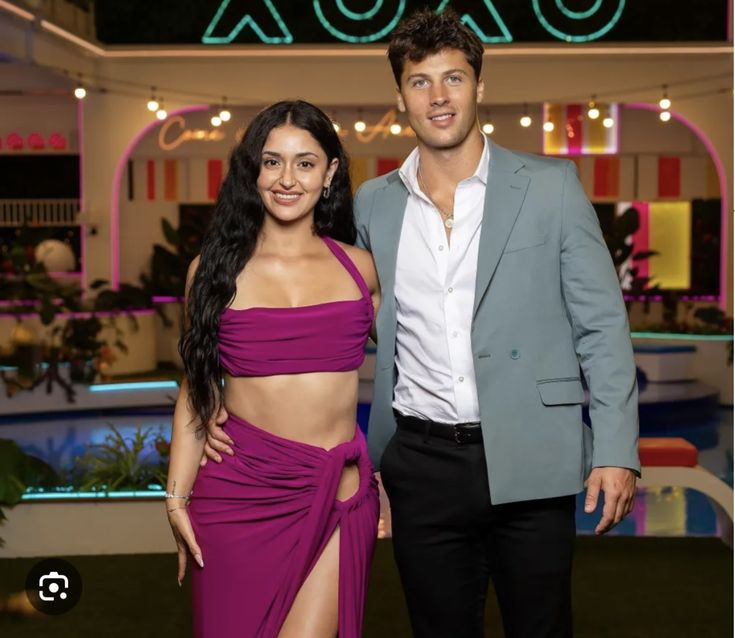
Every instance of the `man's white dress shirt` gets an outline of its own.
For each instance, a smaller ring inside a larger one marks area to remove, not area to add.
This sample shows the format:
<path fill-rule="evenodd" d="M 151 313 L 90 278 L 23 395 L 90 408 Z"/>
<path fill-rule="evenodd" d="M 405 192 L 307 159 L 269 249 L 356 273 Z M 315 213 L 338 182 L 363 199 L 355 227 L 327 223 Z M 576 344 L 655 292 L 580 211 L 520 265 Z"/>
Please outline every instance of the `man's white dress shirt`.
<path fill-rule="evenodd" d="M 397 312 L 396 363 L 398 373 L 394 396 L 393 407 L 403 414 L 445 423 L 476 422 L 480 420 L 479 407 L 470 338 L 479 242 L 490 156 L 486 138 L 482 155 L 474 174 L 458 184 L 454 199 L 454 225 L 448 243 L 442 216 L 418 184 L 419 151 L 415 148 L 398 171 L 409 193 L 398 249 L 395 294 Z"/>

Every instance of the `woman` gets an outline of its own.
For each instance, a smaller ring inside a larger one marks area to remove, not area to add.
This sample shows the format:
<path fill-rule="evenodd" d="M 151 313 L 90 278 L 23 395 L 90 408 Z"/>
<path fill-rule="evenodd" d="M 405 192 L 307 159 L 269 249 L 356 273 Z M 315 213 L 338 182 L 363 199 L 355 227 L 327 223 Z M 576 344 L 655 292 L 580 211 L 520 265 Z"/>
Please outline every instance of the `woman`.
<path fill-rule="evenodd" d="M 276 103 L 255 117 L 231 157 L 230 168 L 219 195 L 211 228 L 187 277 L 187 327 L 180 346 L 186 374 L 175 408 L 166 507 L 179 551 L 179 584 L 191 553 L 194 633 L 199 638 L 253 637 L 352 638 L 360 636 L 369 566 L 377 533 L 378 494 L 363 435 L 355 423 L 359 368 L 379 299 L 377 277 L 370 254 L 351 245 L 356 237 L 347 158 L 329 118 L 314 106 L 300 101 Z M 234 442 L 235 454 L 220 464 L 209 463 L 197 472 L 204 442 L 203 425 L 224 406 L 229 417 L 224 428 Z"/>

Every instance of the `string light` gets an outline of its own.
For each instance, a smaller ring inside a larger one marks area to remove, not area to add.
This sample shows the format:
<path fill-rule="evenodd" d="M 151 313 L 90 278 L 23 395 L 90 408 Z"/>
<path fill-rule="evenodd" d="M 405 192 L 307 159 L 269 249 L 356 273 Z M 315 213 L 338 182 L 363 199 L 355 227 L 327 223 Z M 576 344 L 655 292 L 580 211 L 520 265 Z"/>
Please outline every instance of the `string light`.
<path fill-rule="evenodd" d="M 662 122 L 669 122 L 671 118 L 671 114 L 669 110 L 664 110 L 660 112 L 659 117 Z"/>
<path fill-rule="evenodd" d="M 662 87 L 663 91 L 663 95 L 659 102 L 659 105 L 662 110 L 669 110 L 671 106 L 671 101 L 668 97 L 667 92 L 667 85 L 664 84 Z"/>
<path fill-rule="evenodd" d="M 589 118 L 595 120 L 599 118 L 600 114 L 599 108 L 598 108 L 595 100 L 596 96 L 593 94 L 588 104 L 588 109 L 587 114 Z"/>
<path fill-rule="evenodd" d="M 397 123 L 395 123 L 390 126 L 390 133 L 394 135 L 398 135 L 401 133 L 402 129 L 401 125 Z"/>
<path fill-rule="evenodd" d="M 553 122 L 554 121 L 548 120 L 543 124 L 543 130 L 548 133 L 554 132 L 555 126 Z"/>
<path fill-rule="evenodd" d="M 494 132 L 495 128 L 493 124 L 488 110 L 484 108 L 483 114 L 484 112 L 484 118 L 483 116 L 484 121 L 481 128 L 482 132 L 486 134 L 486 135 L 490 135 Z"/>
<path fill-rule="evenodd" d="M 367 126 L 363 118 L 362 110 L 358 110 L 358 120 L 354 124 L 354 128 L 356 132 L 363 132 L 366 130 Z"/>
<path fill-rule="evenodd" d="M 164 109 L 163 104 L 163 98 L 162 100 L 161 98 L 159 107 L 156 113 L 156 117 L 160 120 L 165 120 L 167 117 L 167 111 Z"/>
<path fill-rule="evenodd" d="M 79 100 L 85 99 L 87 92 L 82 83 L 81 78 L 81 74 L 79 74 L 79 81 L 77 86 L 74 91 L 75 97 Z"/>
<path fill-rule="evenodd" d="M 156 112 L 159 108 L 159 103 L 156 99 L 155 94 L 156 87 L 152 85 L 151 90 L 151 96 L 147 104 L 147 107 L 150 112 Z"/>
<path fill-rule="evenodd" d="M 218 127 L 222 124 L 222 120 L 220 116 L 216 115 L 213 115 L 210 121 L 213 127 Z"/>
<path fill-rule="evenodd" d="M 527 103 L 524 103 L 523 108 L 523 115 L 520 119 L 520 125 L 525 128 L 530 127 L 532 123 L 532 119 L 528 113 L 528 107 Z"/>
<path fill-rule="evenodd" d="M 221 122 L 219 123 L 230 121 L 231 117 L 231 113 L 227 108 L 227 100 L 226 96 L 223 96 L 222 101 L 222 107 L 219 113 L 219 118 Z"/>
<path fill-rule="evenodd" d="M 603 126 L 608 129 L 613 128 L 615 122 L 611 114 L 611 108 L 609 104 L 605 108 L 605 116 L 602 122 Z"/>

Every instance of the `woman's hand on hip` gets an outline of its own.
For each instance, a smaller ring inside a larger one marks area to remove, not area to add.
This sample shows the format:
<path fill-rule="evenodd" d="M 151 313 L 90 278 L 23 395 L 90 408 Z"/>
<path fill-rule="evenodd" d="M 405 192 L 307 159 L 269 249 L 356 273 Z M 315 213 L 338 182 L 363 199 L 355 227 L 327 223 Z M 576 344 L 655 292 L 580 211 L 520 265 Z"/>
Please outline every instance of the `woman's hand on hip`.
<path fill-rule="evenodd" d="M 221 454 L 227 454 L 234 457 L 234 452 L 232 448 L 234 441 L 226 434 L 222 425 L 227 420 L 228 416 L 227 412 L 223 406 L 214 417 L 207 423 L 206 428 L 207 434 L 202 457 L 199 465 L 204 468 L 209 458 L 218 463 L 222 461 Z"/>

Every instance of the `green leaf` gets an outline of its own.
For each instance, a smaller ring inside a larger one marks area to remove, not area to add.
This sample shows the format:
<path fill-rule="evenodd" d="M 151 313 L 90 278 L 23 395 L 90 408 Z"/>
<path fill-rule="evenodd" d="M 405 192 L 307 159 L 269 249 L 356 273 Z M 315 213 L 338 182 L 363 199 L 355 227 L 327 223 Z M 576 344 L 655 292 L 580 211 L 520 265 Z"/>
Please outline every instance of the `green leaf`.
<path fill-rule="evenodd" d="M 164 218 L 161 219 L 163 233 L 165 237 L 167 242 L 172 245 L 178 247 L 180 240 L 179 233 L 176 231 L 168 220 Z"/>
<path fill-rule="evenodd" d="M 648 251 L 639 251 L 633 255 L 633 260 L 638 261 L 648 259 L 651 257 L 661 254 L 657 251 L 650 250 Z"/>
<path fill-rule="evenodd" d="M 109 284 L 110 283 L 106 280 L 102 279 L 96 279 L 88 286 L 92 290 L 96 290 L 105 286 Z"/>
<path fill-rule="evenodd" d="M 23 452 L 14 441 L 6 439 L 0 439 L 0 505 L 13 505 L 20 501 L 21 497 L 28 486 L 49 485 L 55 484 L 58 478 L 54 470 L 45 462 Z"/>
<path fill-rule="evenodd" d="M 615 221 L 615 232 L 623 237 L 627 237 L 634 234 L 639 228 L 639 215 L 637 210 L 633 207 L 628 207 Z"/>

